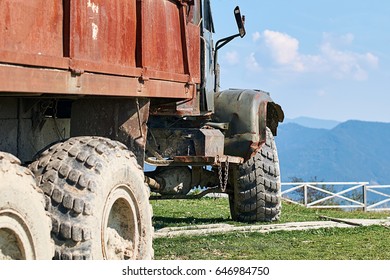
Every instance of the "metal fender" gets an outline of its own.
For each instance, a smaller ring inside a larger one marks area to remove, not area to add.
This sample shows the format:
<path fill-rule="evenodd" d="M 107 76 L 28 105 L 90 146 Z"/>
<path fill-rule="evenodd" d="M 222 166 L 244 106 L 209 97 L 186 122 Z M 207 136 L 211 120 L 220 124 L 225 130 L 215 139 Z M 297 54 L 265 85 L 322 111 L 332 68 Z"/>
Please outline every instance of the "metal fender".
<path fill-rule="evenodd" d="M 266 127 L 269 127 L 273 134 L 277 136 L 277 131 L 278 123 L 284 121 L 284 114 L 282 108 L 272 100 L 269 94 L 265 92 L 257 90 L 226 90 L 216 94 L 215 99 L 215 110 L 214 121 L 221 123 L 228 123 L 228 128 L 224 131 L 225 137 L 225 145 L 224 150 L 226 155 L 243 157 L 246 161 L 256 154 L 265 142 L 267 132 Z"/>

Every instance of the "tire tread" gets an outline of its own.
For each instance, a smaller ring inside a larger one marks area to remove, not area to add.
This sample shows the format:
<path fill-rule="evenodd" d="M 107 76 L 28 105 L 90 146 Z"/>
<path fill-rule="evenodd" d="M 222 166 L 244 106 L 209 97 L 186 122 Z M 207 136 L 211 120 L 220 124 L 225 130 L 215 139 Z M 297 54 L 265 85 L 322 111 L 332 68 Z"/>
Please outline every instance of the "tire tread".
<path fill-rule="evenodd" d="M 271 131 L 267 127 L 267 137 L 266 142 L 260 150 L 251 158 L 246 162 L 238 167 L 238 177 L 234 184 L 234 194 L 230 194 L 229 200 L 232 218 L 237 221 L 246 222 L 273 221 L 278 220 L 281 212 L 280 175 L 279 165 L 276 147 L 273 136 Z"/>
<path fill-rule="evenodd" d="M 140 169 L 133 154 L 121 143 L 102 137 L 75 137 L 51 147 L 42 153 L 40 158 L 28 166 L 36 176 L 38 184 L 51 203 L 46 207 L 52 218 L 52 237 L 55 242 L 56 247 L 54 259 L 91 259 L 89 242 L 93 236 L 88 222 L 84 222 L 92 215 L 96 206 L 93 202 L 103 177 L 102 171 L 110 166 L 110 160 L 122 158 L 131 159 L 131 163 Z"/>

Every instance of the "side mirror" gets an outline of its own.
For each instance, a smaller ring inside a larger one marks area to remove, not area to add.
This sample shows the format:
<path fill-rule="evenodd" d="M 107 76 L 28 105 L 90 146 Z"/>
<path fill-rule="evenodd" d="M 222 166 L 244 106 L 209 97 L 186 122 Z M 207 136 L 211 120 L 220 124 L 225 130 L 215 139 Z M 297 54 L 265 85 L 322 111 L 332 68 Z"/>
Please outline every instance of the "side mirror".
<path fill-rule="evenodd" d="M 240 37 L 242 38 L 246 35 L 245 26 L 245 16 L 241 16 L 240 8 L 237 6 L 234 10 L 235 20 L 236 18 L 237 25 L 239 32 Z"/>

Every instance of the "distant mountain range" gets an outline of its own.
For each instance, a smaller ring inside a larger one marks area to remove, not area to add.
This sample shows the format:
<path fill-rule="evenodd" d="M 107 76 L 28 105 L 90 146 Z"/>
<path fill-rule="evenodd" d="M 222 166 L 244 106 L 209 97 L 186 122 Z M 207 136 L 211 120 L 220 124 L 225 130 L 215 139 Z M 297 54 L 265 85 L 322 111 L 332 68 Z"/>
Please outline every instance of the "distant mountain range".
<path fill-rule="evenodd" d="M 390 184 L 390 123 L 367 122 L 361 121 L 349 121 L 341 123 L 307 118 L 293 119 L 279 125 L 278 134 L 276 140 L 280 162 L 282 182 L 290 182 L 294 177 L 309 181 L 315 180 L 322 181 L 361 182 L 367 181 L 373 184 Z"/>
<path fill-rule="evenodd" d="M 307 117 L 300 117 L 291 119 L 286 118 L 283 123 L 283 124 L 292 123 L 298 124 L 309 128 L 318 128 L 331 129 L 337 126 L 340 122 L 332 120 L 326 120 L 313 118 Z"/>

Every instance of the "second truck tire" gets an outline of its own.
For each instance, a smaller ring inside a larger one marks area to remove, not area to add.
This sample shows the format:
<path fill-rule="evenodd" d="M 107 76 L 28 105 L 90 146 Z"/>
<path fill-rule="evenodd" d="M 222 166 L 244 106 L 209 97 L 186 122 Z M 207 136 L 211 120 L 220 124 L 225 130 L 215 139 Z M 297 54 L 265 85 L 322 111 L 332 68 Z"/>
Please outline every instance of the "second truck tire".
<path fill-rule="evenodd" d="M 231 215 L 234 220 L 242 222 L 255 222 L 274 221 L 279 219 L 281 212 L 281 192 L 279 162 L 274 138 L 271 131 L 267 127 L 267 135 L 266 142 L 256 155 L 243 164 L 239 165 L 235 173 L 232 184 L 234 191 L 229 197 Z"/>
<path fill-rule="evenodd" d="M 137 164 L 135 156 L 121 143 L 100 137 L 75 137 L 54 145 L 42 154 L 30 167 L 34 172 L 40 186 L 48 198 L 46 208 L 52 219 L 52 237 L 55 242 L 56 248 L 54 259 L 76 260 L 83 259 L 153 259 L 152 240 L 153 236 L 152 217 L 152 210 L 149 201 L 149 191 L 144 182 L 143 170 Z"/>

